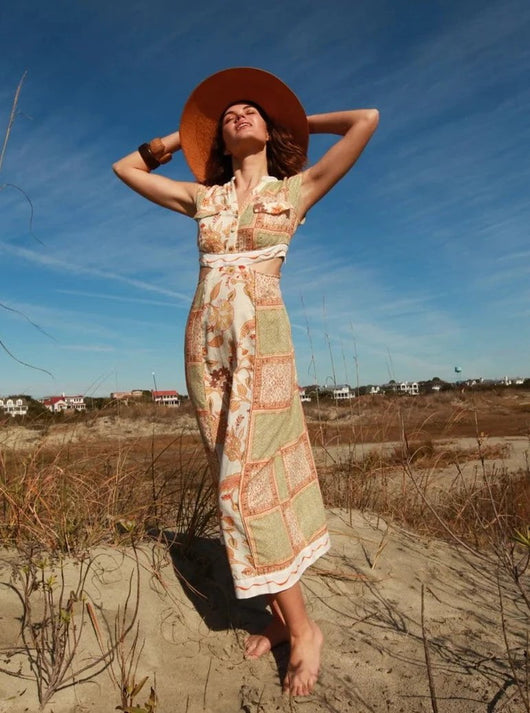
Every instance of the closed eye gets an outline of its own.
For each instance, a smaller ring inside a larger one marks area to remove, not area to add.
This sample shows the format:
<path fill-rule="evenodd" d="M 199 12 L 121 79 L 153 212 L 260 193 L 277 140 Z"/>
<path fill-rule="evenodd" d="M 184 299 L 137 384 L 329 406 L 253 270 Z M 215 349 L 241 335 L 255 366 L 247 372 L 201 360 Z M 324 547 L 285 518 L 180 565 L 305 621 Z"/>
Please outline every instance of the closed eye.
<path fill-rule="evenodd" d="M 231 121 L 235 121 L 238 117 L 235 112 L 229 111 L 224 115 L 223 120 L 223 124 L 226 125 Z M 257 113 L 256 108 L 251 106 L 247 106 L 243 108 L 244 115 L 252 115 Z"/>

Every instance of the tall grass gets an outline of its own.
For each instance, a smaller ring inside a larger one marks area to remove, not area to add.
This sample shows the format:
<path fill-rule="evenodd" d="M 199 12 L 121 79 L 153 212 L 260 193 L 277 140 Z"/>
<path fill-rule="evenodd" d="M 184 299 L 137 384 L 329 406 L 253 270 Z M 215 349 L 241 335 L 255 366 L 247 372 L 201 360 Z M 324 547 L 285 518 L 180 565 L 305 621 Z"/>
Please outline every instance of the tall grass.
<path fill-rule="evenodd" d="M 107 621 L 102 625 L 85 587 L 99 545 L 124 547 L 136 554 L 136 543 L 155 537 L 172 543 L 186 556 L 195 537 L 212 535 L 217 527 L 215 498 L 198 437 L 185 431 L 173 436 L 120 438 L 114 441 L 103 438 L 77 442 L 74 437 L 76 426 L 71 426 L 69 441 L 67 434 L 54 445 L 45 441 L 33 449 L 0 449 L 0 545 L 7 550 L 6 558 L 11 572 L 10 580 L 1 583 L 15 593 L 21 606 L 20 647 L 8 655 L 15 656 L 12 666 L 0 669 L 5 674 L 34 680 L 41 710 L 50 705 L 57 692 L 108 671 L 117 690 L 121 710 L 154 713 L 158 701 L 153 683 L 142 707 L 137 703 L 148 677 L 138 677 L 143 649 L 138 627 L 141 598 L 138 560 L 136 556 L 136 589 L 133 597 L 130 580 L 126 602 L 116 616 L 114 630 Z M 83 666 L 80 651 L 89 631 L 89 621 L 101 650 L 89 666 Z M 79 574 L 72 590 L 64 574 L 73 558 Z M 26 661 L 27 667 L 15 665 L 15 661 Z M 152 577 L 158 577 L 153 563 Z M 124 420 L 122 430 L 129 430 Z"/>
<path fill-rule="evenodd" d="M 324 402 L 307 410 L 325 501 L 328 507 L 375 512 L 394 523 L 425 536 L 443 538 L 482 555 L 500 579 L 508 575 L 518 591 L 521 602 L 530 614 L 530 597 L 528 589 L 530 505 L 530 470 L 528 463 L 512 473 L 505 464 L 506 445 L 489 442 L 480 431 L 480 418 L 475 418 L 465 402 L 451 404 L 445 398 L 445 423 L 440 427 L 440 418 L 432 404 L 375 397 L 340 406 Z M 64 429 L 63 440 L 44 440 L 36 447 L 24 449 L 0 449 L 0 544 L 31 553 L 28 562 L 38 574 L 38 553 L 73 556 L 84 562 L 93 548 L 102 544 L 135 544 L 148 537 L 162 537 L 187 552 L 195 536 L 211 536 L 216 530 L 216 504 L 198 434 L 186 429 L 174 435 L 157 434 L 155 425 L 178 416 L 157 409 L 153 412 L 151 436 L 135 436 L 135 420 L 142 417 L 141 407 L 127 410 L 127 417 L 107 412 L 108 426 L 118 426 L 119 438 L 106 438 L 104 429 L 90 439 L 68 439 L 79 423 L 96 432 L 100 425 L 93 416 L 75 420 L 75 425 Z M 143 648 L 135 637 L 126 649 L 118 629 L 110 646 L 116 662 L 112 671 L 115 679 L 121 681 L 121 708 L 127 710 L 139 694 L 144 680 L 135 676 Z M 506 642 L 506 659 L 527 711 L 529 678 L 521 654 L 511 643 L 500 587 L 501 624 Z M 448 439 L 458 427 L 468 434 L 474 424 L 475 447 L 461 447 Z M 50 600 L 49 611 L 57 604 L 60 617 L 49 615 L 45 621 L 61 622 L 61 610 L 78 605 Z M 154 710 L 156 696 L 153 689 L 143 710 Z M 428 641 L 424 632 L 426 666 L 430 666 Z M 430 671 L 431 699 L 436 706 L 436 692 Z M 45 579 L 38 586 L 52 597 Z M 445 438 L 441 441 L 435 437 L 437 427 Z M 41 696 L 49 700 L 48 688 Z M 55 427 L 46 425 L 50 435 Z"/>
<path fill-rule="evenodd" d="M 478 556 L 482 565 L 477 570 L 477 580 L 496 581 L 498 594 L 499 628 L 505 648 L 505 665 L 509 673 L 505 684 L 515 686 L 522 712 L 530 713 L 530 669 L 528 665 L 528 651 L 530 611 L 530 493 L 529 440 L 526 461 L 513 470 L 506 465 L 508 450 L 506 443 L 490 443 L 483 433 L 476 412 L 471 414 L 475 429 L 475 444 L 473 448 L 435 441 L 419 418 L 409 431 L 398 406 L 393 412 L 386 403 L 380 405 L 394 422 L 371 423 L 372 436 L 381 433 L 401 434 L 393 443 L 372 444 L 367 450 L 353 448 L 351 443 L 337 441 L 335 429 L 329 441 L 321 444 L 321 484 L 327 506 L 374 512 L 393 523 L 424 536 L 443 539 L 457 545 L 460 551 L 469 551 Z M 424 617 L 422 589 L 421 621 L 426 670 L 433 713 L 440 710 Z M 452 414 L 445 427 L 445 435 L 450 434 L 464 417 L 461 409 L 457 415 Z M 504 599 L 516 597 L 518 615 L 508 614 Z M 320 436 L 326 431 L 319 428 Z"/>
<path fill-rule="evenodd" d="M 174 437 L 131 439 L 120 442 L 108 441 L 62 442 L 55 446 L 41 445 L 32 450 L 0 450 L 0 541 L 3 546 L 19 547 L 29 543 L 49 552 L 59 552 L 74 555 L 85 552 L 96 545 L 143 539 L 149 532 L 168 529 L 187 536 L 210 534 L 215 527 L 215 503 L 201 447 L 196 437 L 182 433 Z"/>

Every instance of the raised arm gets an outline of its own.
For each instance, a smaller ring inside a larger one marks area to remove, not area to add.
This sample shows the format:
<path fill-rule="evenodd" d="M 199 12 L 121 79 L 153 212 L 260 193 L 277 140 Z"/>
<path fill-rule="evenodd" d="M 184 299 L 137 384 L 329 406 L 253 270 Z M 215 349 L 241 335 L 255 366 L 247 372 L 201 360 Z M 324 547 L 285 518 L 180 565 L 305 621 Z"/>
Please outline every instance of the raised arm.
<path fill-rule="evenodd" d="M 354 164 L 364 149 L 377 127 L 380 113 L 375 109 L 359 109 L 308 116 L 309 131 L 313 134 L 320 133 L 328 133 L 343 136 L 324 155 L 319 161 L 303 173 L 301 215 L 305 214 L 318 200 L 330 190 Z"/>
<path fill-rule="evenodd" d="M 189 182 L 176 181 L 164 176 L 152 173 L 138 151 L 134 152 L 115 162 L 112 167 L 117 176 L 131 188 L 148 199 L 162 206 L 186 215 L 193 217 L 195 210 L 196 195 L 200 184 Z M 181 148 L 179 131 L 177 131 L 164 137 L 152 141 L 153 153 L 158 160 L 165 163 L 171 159 L 172 154 Z"/>

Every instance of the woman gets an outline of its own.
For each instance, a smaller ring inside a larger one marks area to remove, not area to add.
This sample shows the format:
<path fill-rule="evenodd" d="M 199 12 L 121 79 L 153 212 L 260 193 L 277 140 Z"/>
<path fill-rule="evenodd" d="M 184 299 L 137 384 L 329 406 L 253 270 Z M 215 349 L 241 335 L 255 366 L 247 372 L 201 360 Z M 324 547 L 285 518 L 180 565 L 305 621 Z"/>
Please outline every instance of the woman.
<path fill-rule="evenodd" d="M 201 271 L 186 330 L 186 379 L 218 491 L 221 529 L 238 598 L 266 594 L 274 617 L 264 633 L 248 637 L 245 656 L 256 659 L 284 640 L 290 642 L 290 658 L 283 689 L 293 695 L 309 695 L 317 680 L 323 636 L 318 626 L 307 615 L 300 582 L 302 572 L 329 548 L 323 505 L 298 393 L 290 328 L 281 297 L 278 277 L 291 237 L 309 209 L 353 166 L 378 125 L 378 112 L 373 108 L 307 116 L 298 100 L 287 86 L 268 72 L 250 68 L 234 68 L 213 74 L 195 89 L 185 106 L 179 131 L 150 142 L 114 164 L 113 169 L 126 184 L 150 200 L 197 220 Z M 181 182 L 150 173 L 181 148 L 198 182 Z M 316 164 L 303 171 L 309 133 L 332 133 L 341 137 Z"/>

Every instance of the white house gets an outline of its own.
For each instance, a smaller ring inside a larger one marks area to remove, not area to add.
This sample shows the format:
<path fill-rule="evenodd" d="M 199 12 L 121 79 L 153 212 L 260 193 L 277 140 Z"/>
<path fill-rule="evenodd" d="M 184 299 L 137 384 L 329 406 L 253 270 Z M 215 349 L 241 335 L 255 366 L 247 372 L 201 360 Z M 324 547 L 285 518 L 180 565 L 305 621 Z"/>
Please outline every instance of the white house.
<path fill-rule="evenodd" d="M 20 415 L 26 415 L 28 411 L 28 407 L 25 403 L 23 399 L 19 398 L 6 398 L 4 399 L 0 398 L 0 408 L 3 409 L 5 415 L 9 415 L 13 416 Z"/>
<path fill-rule="evenodd" d="M 419 395 L 419 386 L 417 382 L 413 382 L 409 384 L 406 380 L 405 382 L 401 382 L 399 386 L 400 392 L 405 393 L 409 395 Z"/>
<path fill-rule="evenodd" d="M 86 405 L 84 401 L 84 396 L 80 395 L 74 396 L 63 396 L 66 402 L 69 409 L 73 409 L 78 411 L 82 411 L 86 410 Z"/>
<path fill-rule="evenodd" d="M 84 401 L 84 397 L 80 395 L 72 396 L 67 396 L 64 394 L 61 396 L 54 396 L 41 400 L 44 406 L 53 413 L 71 410 L 82 411 L 86 410 L 86 405 Z"/>
<path fill-rule="evenodd" d="M 158 404 L 171 407 L 175 407 L 180 406 L 180 400 L 178 392 L 174 390 L 152 390 L 151 392 L 153 401 Z"/>
<path fill-rule="evenodd" d="M 306 394 L 305 388 L 299 386 L 299 393 L 301 402 L 311 402 L 311 398 L 310 396 Z"/>
<path fill-rule="evenodd" d="M 355 395 L 350 389 L 348 385 L 338 386 L 333 389 L 332 395 L 335 400 L 340 400 L 351 399 L 355 397 Z"/>

